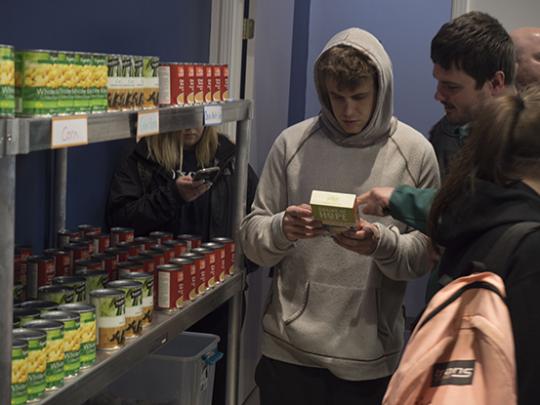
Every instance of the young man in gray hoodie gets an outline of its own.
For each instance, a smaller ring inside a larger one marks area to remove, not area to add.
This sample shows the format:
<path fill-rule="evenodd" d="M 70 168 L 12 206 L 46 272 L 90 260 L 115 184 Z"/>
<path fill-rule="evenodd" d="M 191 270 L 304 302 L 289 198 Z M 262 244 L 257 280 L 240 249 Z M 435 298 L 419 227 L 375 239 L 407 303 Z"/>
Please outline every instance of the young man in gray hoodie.
<path fill-rule="evenodd" d="M 397 365 L 403 343 L 404 319 L 402 305 L 407 281 L 421 276 L 430 270 L 427 237 L 387 217 L 376 223 L 369 222 L 373 217 L 363 217 L 355 229 L 330 237 L 319 222 L 314 220 L 309 202 L 312 190 L 360 194 L 377 184 L 396 185 L 405 183 L 419 187 L 437 187 L 439 183 L 437 161 L 431 145 L 422 135 L 393 116 L 393 79 L 390 59 L 379 41 L 371 34 L 356 27 L 336 34 L 327 44 L 315 64 L 315 82 L 321 105 L 320 114 L 284 130 L 276 140 L 269 154 L 261 176 L 252 210 L 240 226 L 243 249 L 248 258 L 262 266 L 274 268 L 271 295 L 263 319 L 263 355 L 255 376 L 260 389 L 261 405 L 380 404 L 389 378 Z"/>

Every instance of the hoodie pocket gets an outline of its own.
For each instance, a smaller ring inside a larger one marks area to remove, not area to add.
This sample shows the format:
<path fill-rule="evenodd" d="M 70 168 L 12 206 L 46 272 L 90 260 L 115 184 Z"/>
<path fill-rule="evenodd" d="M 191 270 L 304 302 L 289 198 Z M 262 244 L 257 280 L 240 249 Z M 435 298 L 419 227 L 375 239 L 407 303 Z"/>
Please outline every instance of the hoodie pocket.
<path fill-rule="evenodd" d="M 283 320 L 285 332 L 291 344 L 297 348 L 308 353 L 347 360 L 355 360 L 366 361 L 378 359 L 384 352 L 378 338 L 378 323 L 377 288 L 360 289 L 324 284 L 312 281 L 307 284 L 303 305 L 300 309 L 287 318 Z"/>

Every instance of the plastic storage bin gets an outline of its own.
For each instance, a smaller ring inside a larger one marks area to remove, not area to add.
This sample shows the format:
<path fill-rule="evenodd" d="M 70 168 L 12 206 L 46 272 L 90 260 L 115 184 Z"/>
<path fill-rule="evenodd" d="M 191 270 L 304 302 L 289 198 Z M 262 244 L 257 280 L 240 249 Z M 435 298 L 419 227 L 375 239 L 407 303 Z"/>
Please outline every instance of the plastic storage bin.
<path fill-rule="evenodd" d="M 208 334 L 184 332 L 166 345 L 147 357 L 127 373 L 110 385 L 107 389 L 109 404 L 120 405 L 144 404 L 153 405 L 211 405 L 215 370 L 215 364 L 223 355 L 217 349 L 219 336 Z"/>

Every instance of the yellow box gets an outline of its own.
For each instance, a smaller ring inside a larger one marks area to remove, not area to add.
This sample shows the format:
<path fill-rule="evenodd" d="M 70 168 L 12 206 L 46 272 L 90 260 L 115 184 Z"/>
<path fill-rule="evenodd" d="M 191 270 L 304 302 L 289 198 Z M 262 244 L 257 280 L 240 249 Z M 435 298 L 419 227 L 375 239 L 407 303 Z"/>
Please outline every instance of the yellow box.
<path fill-rule="evenodd" d="M 357 220 L 356 194 L 351 194 L 313 190 L 311 195 L 310 202 L 314 218 L 320 221 L 325 225 L 333 227 L 340 227 L 344 228 L 355 227 Z"/>

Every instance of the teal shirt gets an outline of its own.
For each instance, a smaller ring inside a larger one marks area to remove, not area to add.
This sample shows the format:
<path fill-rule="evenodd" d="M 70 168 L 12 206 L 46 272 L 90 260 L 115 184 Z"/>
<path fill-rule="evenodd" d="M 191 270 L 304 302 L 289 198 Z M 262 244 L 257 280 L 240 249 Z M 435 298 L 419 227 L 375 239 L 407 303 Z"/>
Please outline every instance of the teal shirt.
<path fill-rule="evenodd" d="M 420 189 L 405 185 L 396 187 L 390 198 L 389 207 L 390 213 L 392 217 L 424 233 L 427 233 L 427 221 L 432 202 L 438 190 L 431 188 Z"/>

